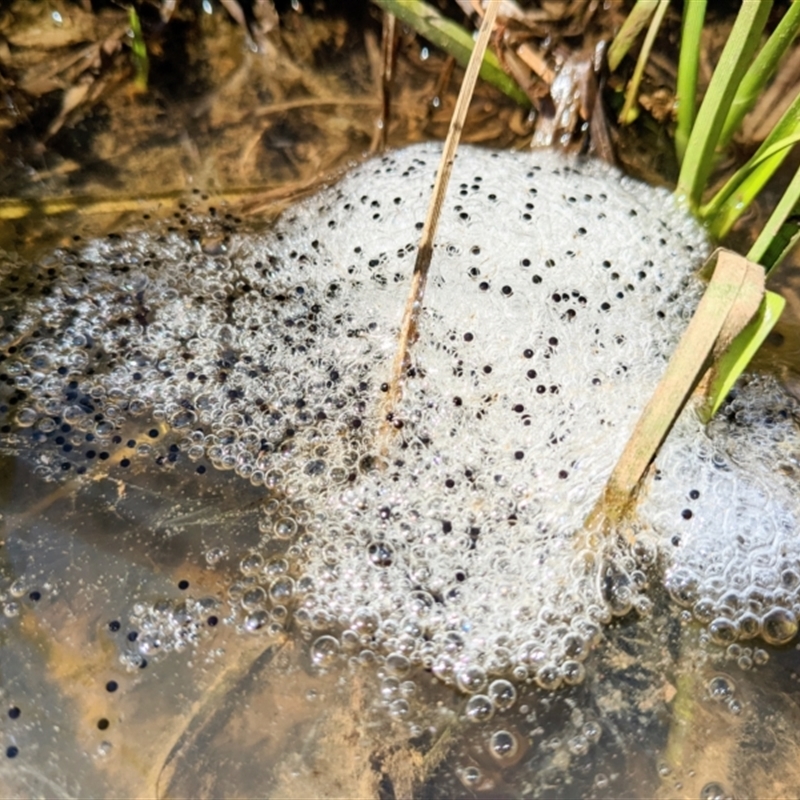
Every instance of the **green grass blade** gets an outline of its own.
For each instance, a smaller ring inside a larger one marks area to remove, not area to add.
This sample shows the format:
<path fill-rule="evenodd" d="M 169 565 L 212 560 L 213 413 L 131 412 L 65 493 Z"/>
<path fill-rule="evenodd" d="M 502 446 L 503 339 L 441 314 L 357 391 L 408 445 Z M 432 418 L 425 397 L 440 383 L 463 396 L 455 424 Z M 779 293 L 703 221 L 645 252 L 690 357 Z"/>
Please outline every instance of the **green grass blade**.
<path fill-rule="evenodd" d="M 676 196 L 693 210 L 698 207 L 702 193 L 713 166 L 713 158 L 720 134 L 732 102 L 741 80 L 756 50 L 763 29 L 772 7 L 772 0 L 753 0 L 742 4 L 699 111 L 689 139 L 676 190 Z"/>
<path fill-rule="evenodd" d="M 774 73 L 780 60 L 788 49 L 800 30 L 800 3 L 793 1 L 764 46 L 755 59 L 743 78 L 727 116 L 720 138 L 720 147 L 726 146 L 738 130 L 745 115 L 751 111 L 767 83 Z M 692 6 L 695 2 L 689 2 L 687 6 Z"/>
<path fill-rule="evenodd" d="M 785 299 L 772 292 L 767 292 L 756 316 L 735 339 L 715 367 L 716 372 L 708 397 L 708 403 L 704 412 L 706 419 L 710 419 L 717 410 L 764 340 L 777 321 L 785 305 Z M 748 253 L 746 258 L 761 264 L 769 274 L 800 239 L 800 219 L 796 216 L 800 210 L 800 170 L 798 170 L 760 235 Z"/>
<path fill-rule="evenodd" d="M 756 315 L 733 341 L 728 349 L 715 365 L 716 376 L 711 385 L 707 405 L 701 414 L 704 422 L 710 420 L 722 404 L 730 391 L 780 317 L 786 302 L 782 296 L 767 290 Z"/>
<path fill-rule="evenodd" d="M 669 0 L 660 0 L 655 13 L 652 17 L 648 30 L 637 60 L 633 75 L 626 90 L 624 105 L 617 120 L 622 124 L 631 124 L 639 114 L 636 105 L 640 87 L 645 67 L 658 31 L 660 27 L 669 4 Z"/>
<path fill-rule="evenodd" d="M 773 238 L 764 255 L 762 262 L 768 272 L 779 265 L 800 240 L 800 207 L 795 207 L 792 213 Z"/>
<path fill-rule="evenodd" d="M 659 0 L 637 0 L 636 4 L 626 18 L 620 30 L 613 40 L 608 52 L 608 64 L 611 71 L 616 69 L 630 49 L 641 31 L 647 26 L 658 5 Z"/>
<path fill-rule="evenodd" d="M 679 163 L 683 160 L 690 134 L 695 120 L 696 108 L 697 81 L 702 33 L 706 10 L 707 0 L 695 0 L 684 3 L 676 92 L 677 121 L 675 135 L 676 151 Z"/>
<path fill-rule="evenodd" d="M 800 205 L 800 170 L 798 170 L 783 195 L 756 241 L 751 248 L 747 257 L 752 260 L 763 264 L 767 270 L 774 269 L 778 262 L 766 263 L 767 254 L 772 252 L 772 257 L 775 258 L 775 242 L 780 240 L 781 231 Z M 782 253 L 784 248 L 780 247 Z"/>
<path fill-rule="evenodd" d="M 710 203 L 699 210 L 700 217 L 707 220 L 713 238 L 720 239 L 726 235 L 739 216 L 746 210 L 786 158 L 794 145 L 800 142 L 800 123 L 792 133 L 772 144 L 765 149 L 761 148 L 745 165 L 736 172 Z"/>
<path fill-rule="evenodd" d="M 138 15 L 134 7 L 130 5 L 129 10 L 129 22 L 133 37 L 132 46 L 132 51 L 135 68 L 135 73 L 134 84 L 138 90 L 143 92 L 147 90 L 149 71 L 149 59 L 146 44 L 144 40 L 140 22 Z"/>
<path fill-rule="evenodd" d="M 461 66 L 466 67 L 474 45 L 472 34 L 461 26 L 440 14 L 436 9 L 421 0 L 372 0 L 376 5 L 395 16 L 426 39 L 452 56 Z M 479 76 L 497 88 L 520 105 L 528 109 L 531 105 L 530 100 L 522 89 L 502 68 L 496 56 L 491 51 L 486 52 Z"/>

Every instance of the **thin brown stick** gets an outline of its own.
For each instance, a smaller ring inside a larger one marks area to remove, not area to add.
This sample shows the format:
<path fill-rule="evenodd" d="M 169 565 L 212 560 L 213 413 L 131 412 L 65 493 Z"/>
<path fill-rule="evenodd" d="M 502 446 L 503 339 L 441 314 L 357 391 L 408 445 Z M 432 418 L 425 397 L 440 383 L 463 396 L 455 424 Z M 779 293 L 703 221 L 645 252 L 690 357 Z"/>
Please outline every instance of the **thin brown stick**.
<path fill-rule="evenodd" d="M 538 50 L 528 43 L 522 43 L 516 50 L 517 56 L 539 77 L 549 85 L 553 83 L 555 76 L 554 70 L 550 67 L 545 58 Z"/>
<path fill-rule="evenodd" d="M 383 24 L 381 48 L 382 71 L 381 78 L 381 101 L 382 105 L 378 145 L 379 153 L 386 149 L 389 126 L 391 114 L 391 91 L 393 83 L 397 41 L 396 32 L 396 16 L 385 10 L 383 17 Z"/>
<path fill-rule="evenodd" d="M 427 277 L 433 254 L 433 242 L 468 108 L 471 100 L 478 75 L 500 5 L 500 1 L 489 3 L 483 18 L 478 38 L 472 52 L 460 89 L 447 137 L 445 141 L 428 211 L 421 236 L 402 322 L 386 400 L 386 419 L 391 423 L 402 392 L 402 381 L 409 363 L 409 351 L 417 336 L 417 323 L 422 304 Z"/>

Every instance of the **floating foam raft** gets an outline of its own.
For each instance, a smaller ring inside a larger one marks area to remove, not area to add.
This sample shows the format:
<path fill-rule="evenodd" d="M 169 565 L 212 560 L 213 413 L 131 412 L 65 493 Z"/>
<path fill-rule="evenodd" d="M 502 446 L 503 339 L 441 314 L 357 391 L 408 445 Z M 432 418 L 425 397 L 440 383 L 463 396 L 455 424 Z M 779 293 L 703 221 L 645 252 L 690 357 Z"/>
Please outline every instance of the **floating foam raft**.
<path fill-rule="evenodd" d="M 795 404 L 771 379 L 749 378 L 715 420 L 704 428 L 689 407 L 668 437 L 639 506 L 632 545 L 624 537 L 597 553 L 584 540 L 583 527 L 703 290 L 695 273 L 709 250 L 703 234 L 665 191 L 640 184 L 599 163 L 568 160 L 554 153 L 504 153 L 461 147 L 441 219 L 412 365 L 387 439 L 384 399 L 416 248 L 440 152 L 436 145 L 417 145 L 361 165 L 336 185 L 293 209 L 268 234 L 231 233 L 223 250 L 205 251 L 196 230 L 132 233 L 55 253 L 33 269 L 27 290 L 3 298 L 3 449 L 35 460 L 38 474 L 50 480 L 90 472 L 99 457 L 116 467 L 131 458 L 119 451 L 131 423 L 169 433 L 139 449 L 166 469 L 187 458 L 231 470 L 266 490 L 262 548 L 242 555 L 243 583 L 233 592 L 242 628 L 276 634 L 290 609 L 295 624 L 319 637 L 311 651 L 322 667 L 341 653 L 379 652 L 395 675 L 421 663 L 467 692 L 482 693 L 493 675 L 535 681 L 544 688 L 581 681 L 587 654 L 612 616 L 648 611 L 654 586 L 664 581 L 674 600 L 707 625 L 719 643 L 759 636 L 778 644 L 794 637 L 800 612 L 800 542 L 796 534 L 798 437 Z M 8 264 L 5 286 L 16 285 Z"/>

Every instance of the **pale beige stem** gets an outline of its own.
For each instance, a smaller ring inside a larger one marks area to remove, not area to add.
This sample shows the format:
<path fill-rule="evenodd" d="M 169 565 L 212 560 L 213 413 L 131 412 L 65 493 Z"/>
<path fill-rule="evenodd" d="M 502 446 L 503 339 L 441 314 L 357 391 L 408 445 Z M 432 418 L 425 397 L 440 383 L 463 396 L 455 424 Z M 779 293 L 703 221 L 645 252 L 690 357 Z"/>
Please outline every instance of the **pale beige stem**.
<path fill-rule="evenodd" d="M 378 151 L 382 153 L 386 149 L 391 113 L 391 92 L 393 83 L 397 41 L 396 26 L 396 16 L 385 10 L 383 18 L 383 26 L 381 48 L 381 113 L 380 128 L 378 140 Z"/>
<path fill-rule="evenodd" d="M 412 276 L 411 285 L 403 316 L 385 404 L 385 419 L 391 422 L 402 392 L 402 381 L 408 365 L 410 348 L 417 336 L 417 321 L 422 305 L 425 287 L 433 251 L 433 243 L 443 203 L 467 112 L 500 4 L 500 2 L 489 3 L 483 18 L 478 38 L 474 47 L 463 79 L 443 150 L 427 215 L 425 220 Z"/>
<path fill-rule="evenodd" d="M 607 483 L 603 495 L 587 521 L 589 530 L 613 528 L 631 508 L 642 480 L 663 441 L 692 393 L 699 385 L 702 393 L 706 382 L 702 381 L 710 362 L 721 355 L 758 310 L 764 291 L 764 269 L 739 254 L 720 248 L 710 258 L 707 267 L 713 274 L 704 295 L 669 361 L 665 373 L 641 415 L 633 432 Z"/>

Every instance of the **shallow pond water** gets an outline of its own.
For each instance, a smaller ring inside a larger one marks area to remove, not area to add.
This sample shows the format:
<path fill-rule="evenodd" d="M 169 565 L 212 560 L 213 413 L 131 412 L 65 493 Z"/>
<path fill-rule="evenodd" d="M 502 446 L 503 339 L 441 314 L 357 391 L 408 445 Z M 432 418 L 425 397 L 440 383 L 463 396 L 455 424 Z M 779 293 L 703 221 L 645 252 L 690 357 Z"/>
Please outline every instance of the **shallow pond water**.
<path fill-rule="evenodd" d="M 709 645 L 704 632 L 684 622 L 666 595 L 657 595 L 654 610 L 646 620 L 627 618 L 611 626 L 590 658 L 585 683 L 551 693 L 523 683 L 504 690 L 517 696 L 505 711 L 501 700 L 491 720 L 474 720 L 465 697 L 417 668 L 396 679 L 369 658 L 343 658 L 321 670 L 309 653 L 310 642 L 288 632 L 276 637 L 237 631 L 222 591 L 238 572 L 237 558 L 259 539 L 257 513 L 263 494 L 234 475 L 178 464 L 171 471 L 134 458 L 129 468 L 98 469 L 92 479 L 58 489 L 37 479 L 18 462 L 13 471 L 13 499 L 4 504 L 4 607 L 2 648 L 4 760 L 0 774 L 4 796 L 317 797 L 640 797 L 791 796 L 797 784 L 797 653 L 750 642 L 723 648 Z M 163 647 L 143 648 L 137 638 L 162 637 Z"/>
<path fill-rule="evenodd" d="M 754 639 L 720 646 L 656 585 L 647 617 L 621 616 L 604 628 L 587 662 L 584 682 L 548 693 L 532 682 L 495 680 L 487 690 L 494 702 L 486 709 L 420 666 L 393 663 L 365 648 L 321 641 L 329 631 L 283 623 L 280 610 L 247 631 L 240 609 L 248 591 L 246 557 L 255 550 L 278 571 L 288 543 L 264 539 L 264 518 L 272 525 L 277 494 L 214 465 L 206 453 L 190 460 L 165 422 L 145 415 L 124 422 L 73 479 L 46 482 L 28 447 L 8 439 L 2 463 L 0 698 L 3 702 L 0 794 L 11 796 L 308 797 L 661 797 L 792 796 L 797 793 L 797 652 L 793 643 L 779 650 Z M 74 238 L 142 228 L 142 213 L 173 217 L 173 228 L 192 227 L 198 218 L 164 200 L 140 209 L 134 195 L 158 181 L 164 189 L 184 190 L 200 217 L 198 242 L 210 253 L 239 229 L 264 227 L 252 210 L 213 197 L 212 188 L 269 180 L 271 186 L 310 185 L 369 147 L 377 106 L 366 55 L 323 35 L 332 63 L 314 73 L 315 85 L 296 63 L 313 57 L 299 46 L 311 22 L 298 16 L 278 53 L 292 57 L 270 63 L 246 52 L 240 32 L 215 17 L 222 31 L 209 40 L 230 58 L 231 71 L 190 98 L 173 99 L 174 141 L 164 144 L 162 127 L 139 138 L 140 158 L 128 158 L 103 130 L 96 134 L 123 187 L 132 186 L 125 213 L 5 222 L 4 300 L 25 291 L 26 281 L 54 245 L 81 248 Z M 393 144 L 440 135 L 447 117 L 416 101 L 436 86 L 436 58 L 429 56 L 407 82 Z M 279 124 L 245 111 L 261 85 L 274 92 L 296 81 L 319 102 L 299 103 Z M 80 192 L 109 192 L 108 172 L 78 169 Z M 330 111 L 333 92 L 369 95 L 357 112 Z M 774 357 L 791 380 L 791 334 L 788 327 Z M 51 195 L 63 193 L 71 182 L 56 172 L 47 179 Z M 110 115 L 119 127 L 142 112 L 128 107 L 129 116 Z M 7 193 L 37 193 L 22 180 Z M 61 446 L 79 449 L 65 429 Z M 211 203 L 217 217 L 202 225 Z"/>

